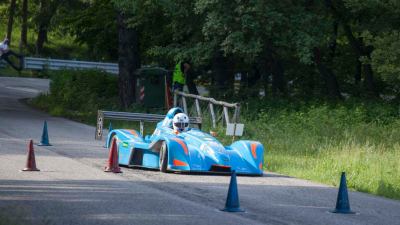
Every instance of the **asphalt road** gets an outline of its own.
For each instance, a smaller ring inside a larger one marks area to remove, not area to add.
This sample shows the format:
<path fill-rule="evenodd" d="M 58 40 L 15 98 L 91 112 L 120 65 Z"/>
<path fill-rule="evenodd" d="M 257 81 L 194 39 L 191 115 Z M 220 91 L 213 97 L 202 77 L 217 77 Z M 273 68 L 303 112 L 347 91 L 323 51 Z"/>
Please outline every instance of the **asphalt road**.
<path fill-rule="evenodd" d="M 102 172 L 109 153 L 103 146 L 104 142 L 94 140 L 94 127 L 61 118 L 52 117 L 47 114 L 30 108 L 20 100 L 32 97 L 48 90 L 49 80 L 37 79 L 0 77 L 0 224 L 94 224 L 98 225 L 105 224 L 203 224 L 332 224 L 400 224 L 400 202 L 357 192 L 349 192 L 352 209 L 358 214 L 348 215 L 330 213 L 336 204 L 337 188 L 267 172 L 261 177 L 238 177 L 238 184 L 241 207 L 247 211 L 243 213 L 227 213 L 219 210 L 224 207 L 230 176 L 209 175 L 165 174 L 155 171 L 126 168 L 122 168 L 123 174 L 113 174 Z M 39 143 L 44 120 L 48 121 L 49 140 L 53 146 L 47 147 L 35 146 L 36 162 L 40 172 L 19 172 L 25 166 L 27 147 L 30 138 Z"/>

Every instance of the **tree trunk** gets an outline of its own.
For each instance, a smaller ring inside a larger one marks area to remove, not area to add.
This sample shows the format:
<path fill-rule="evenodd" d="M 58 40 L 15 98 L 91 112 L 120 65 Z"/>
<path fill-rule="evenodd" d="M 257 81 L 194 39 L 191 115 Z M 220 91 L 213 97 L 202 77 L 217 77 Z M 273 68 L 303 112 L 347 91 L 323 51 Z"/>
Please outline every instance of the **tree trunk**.
<path fill-rule="evenodd" d="M 362 39 L 357 39 L 354 35 L 348 22 L 342 14 L 342 13 L 338 11 L 333 1 L 331 0 L 325 0 L 326 5 L 330 10 L 332 14 L 336 19 L 342 23 L 343 29 L 348 40 L 356 55 L 358 61 L 363 55 L 369 58 L 372 51 L 372 46 L 365 46 L 365 45 Z M 378 96 L 378 92 L 374 81 L 373 72 L 371 64 L 368 63 L 363 65 L 365 78 L 364 85 L 369 95 Z M 342 1 L 340 0 L 336 2 L 341 9 L 345 8 Z"/>
<path fill-rule="evenodd" d="M 136 76 L 135 72 L 141 65 L 140 61 L 138 33 L 134 28 L 129 28 L 125 22 L 126 18 L 124 12 L 119 12 L 117 18 L 119 35 L 118 50 L 119 60 L 118 58 L 119 72 L 119 93 L 120 103 L 124 108 L 128 108 L 131 104 L 135 102 L 136 90 Z M 144 90 L 147 91 L 152 91 L 150 90 Z"/>
<path fill-rule="evenodd" d="M 373 72 L 371 64 L 364 64 L 363 67 L 365 79 L 364 80 L 364 85 L 368 93 L 368 94 L 376 96 L 380 95 L 379 94 L 376 88 L 376 86 L 374 80 Z"/>
<path fill-rule="evenodd" d="M 357 60 L 359 60 L 362 56 L 366 57 L 370 60 L 370 47 L 366 47 L 363 42 L 362 39 L 358 40 L 355 38 L 348 24 L 344 24 L 345 30 L 346 35 L 357 56 Z M 372 67 L 370 63 L 366 63 L 362 65 L 364 74 L 364 86 L 368 94 L 371 95 L 378 96 L 378 92 L 375 85 L 373 72 Z"/>
<path fill-rule="evenodd" d="M 210 94 L 216 98 L 219 98 L 225 94 L 219 90 L 224 90 L 228 89 L 229 78 L 228 69 L 228 62 L 227 58 L 223 56 L 222 52 L 217 52 L 214 56 L 212 62 L 211 69 L 212 67 L 212 87 L 210 90 Z"/>
<path fill-rule="evenodd" d="M 8 27 L 7 25 L 7 36 L 9 40 L 9 44 L 11 45 L 12 37 L 12 33 L 14 18 L 15 11 L 16 5 L 16 0 L 11 0 L 9 8 Z"/>
<path fill-rule="evenodd" d="M 37 39 L 36 44 L 36 54 L 39 55 L 42 53 L 43 49 L 44 43 L 47 39 L 47 25 L 45 24 L 40 24 L 39 26 Z"/>
<path fill-rule="evenodd" d="M 286 88 L 284 74 L 284 69 L 282 64 L 280 60 L 278 59 L 273 59 L 272 64 L 272 92 L 275 96 L 276 95 L 280 92 L 282 94 L 286 94 Z"/>
<path fill-rule="evenodd" d="M 264 91 L 266 97 L 268 94 L 269 88 L 269 81 L 271 73 L 269 70 L 268 65 L 269 62 L 268 62 L 262 57 L 258 60 L 256 68 L 260 76 L 260 78 L 258 82 L 262 82 L 259 85 Z"/>
<path fill-rule="evenodd" d="M 212 67 L 213 67 L 215 82 L 214 86 L 219 89 L 225 87 L 227 79 L 227 65 L 226 58 L 221 54 L 223 53 L 218 52 L 214 58 Z"/>
<path fill-rule="evenodd" d="M 332 39 L 329 45 L 330 52 L 329 57 L 329 63 L 331 64 L 333 61 L 333 59 L 335 56 L 337 44 L 338 25 L 338 21 L 336 19 L 333 23 L 333 31 L 331 39 Z"/>
<path fill-rule="evenodd" d="M 195 83 L 194 84 L 195 74 L 193 73 L 193 69 L 190 69 L 188 73 L 187 72 L 186 83 L 190 94 L 198 95 L 199 93 Z"/>
<path fill-rule="evenodd" d="M 326 66 L 322 63 L 322 58 L 321 53 L 319 48 L 314 48 L 314 61 L 316 66 L 318 70 L 322 76 L 326 84 L 327 92 L 328 96 L 333 99 L 342 99 L 342 97 L 340 93 L 339 86 L 337 79 L 334 73 Z"/>
<path fill-rule="evenodd" d="M 48 1 L 46 0 L 41 0 L 40 3 L 40 9 L 38 17 L 38 34 L 36 42 L 36 55 L 40 55 L 42 53 L 43 47 L 47 34 L 47 28 L 48 20 L 47 22 L 48 6 Z"/>
<path fill-rule="evenodd" d="M 266 63 L 265 65 L 265 69 L 272 77 L 272 95 L 276 95 L 280 93 L 282 94 L 286 94 L 286 83 L 284 75 L 284 69 L 281 60 L 280 60 L 278 55 L 274 52 L 272 48 L 269 48 L 265 50 L 265 59 Z"/>
<path fill-rule="evenodd" d="M 51 20 L 55 14 L 56 11 L 61 2 L 60 0 L 55 0 L 51 1 L 47 0 L 41 0 L 40 3 L 40 11 L 38 17 L 38 34 L 36 44 L 36 54 L 39 55 L 42 53 L 43 48 L 44 44 L 47 40 L 47 35 Z"/>
<path fill-rule="evenodd" d="M 251 69 L 248 79 L 248 88 L 250 88 L 254 87 L 257 83 L 258 82 L 260 81 L 261 77 L 261 73 L 259 69 L 256 64 L 253 64 L 251 68 Z"/>
<path fill-rule="evenodd" d="M 359 59 L 357 59 L 356 62 L 356 71 L 354 77 L 354 81 L 355 85 L 358 85 L 361 81 L 362 65 Z"/>
<path fill-rule="evenodd" d="M 28 10 L 28 0 L 23 0 L 22 5 L 22 15 L 21 32 L 20 49 L 21 50 L 27 47 L 27 28 Z"/>

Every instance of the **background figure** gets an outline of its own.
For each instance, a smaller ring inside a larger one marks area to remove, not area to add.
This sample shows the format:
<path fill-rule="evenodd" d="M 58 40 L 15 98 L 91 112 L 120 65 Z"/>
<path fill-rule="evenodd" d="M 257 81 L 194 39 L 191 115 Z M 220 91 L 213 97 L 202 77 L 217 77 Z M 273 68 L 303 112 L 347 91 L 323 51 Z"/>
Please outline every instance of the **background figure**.
<path fill-rule="evenodd" d="M 175 90 L 182 91 L 183 91 L 183 88 L 186 83 L 186 79 L 188 72 L 190 68 L 190 64 L 187 62 L 182 62 L 180 61 L 177 65 L 176 63 L 175 69 L 173 73 L 173 93 Z"/>
<path fill-rule="evenodd" d="M 13 68 L 18 71 L 21 71 L 22 69 L 23 56 L 16 53 L 9 49 L 9 42 L 8 38 L 5 38 L 3 42 L 0 42 L 0 60 L 4 60 Z M 13 56 L 12 55 L 18 58 L 19 60 L 19 66 L 17 66 L 10 60 L 9 56 Z"/>

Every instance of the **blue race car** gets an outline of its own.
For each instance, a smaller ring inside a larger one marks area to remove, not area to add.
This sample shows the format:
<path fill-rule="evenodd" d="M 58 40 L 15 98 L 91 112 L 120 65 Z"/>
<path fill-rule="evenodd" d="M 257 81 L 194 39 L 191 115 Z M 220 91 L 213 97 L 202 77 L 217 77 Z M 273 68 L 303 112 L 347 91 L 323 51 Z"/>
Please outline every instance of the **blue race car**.
<path fill-rule="evenodd" d="M 195 128 L 191 128 L 187 131 L 178 133 L 174 132 L 172 125 L 172 120 L 176 114 L 184 112 L 181 108 L 172 108 L 168 112 L 164 119 L 158 123 L 156 128 L 152 135 L 148 135 L 143 138 L 137 130 L 123 129 L 117 129 L 110 131 L 107 140 L 106 146 L 110 146 L 113 140 L 116 139 L 117 146 L 120 165 L 144 167 L 147 168 L 158 169 L 163 172 L 171 171 L 192 172 L 223 172 L 228 173 L 235 169 L 237 174 L 258 175 L 263 175 L 264 155 L 264 147 L 260 142 L 244 140 L 234 142 L 233 144 L 224 147 L 217 139 L 207 133 Z"/>

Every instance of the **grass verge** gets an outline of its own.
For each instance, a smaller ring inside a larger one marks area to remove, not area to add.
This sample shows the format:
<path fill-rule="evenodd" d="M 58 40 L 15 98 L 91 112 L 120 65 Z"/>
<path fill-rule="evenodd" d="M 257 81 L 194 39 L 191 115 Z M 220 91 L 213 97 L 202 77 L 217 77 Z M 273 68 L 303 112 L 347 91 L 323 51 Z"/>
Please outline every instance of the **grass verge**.
<path fill-rule="evenodd" d="M 267 149 L 266 156 L 269 170 L 297 177 L 316 181 L 337 186 L 339 182 L 340 174 L 343 170 L 347 173 L 348 187 L 355 190 L 365 192 L 396 199 L 400 199 L 400 135 L 400 120 L 397 106 L 379 102 L 366 102 L 352 100 L 344 103 L 314 103 L 310 104 L 302 103 L 295 105 L 285 104 L 285 106 L 265 106 L 251 119 L 247 118 L 246 125 L 248 138 L 262 141 Z"/>

